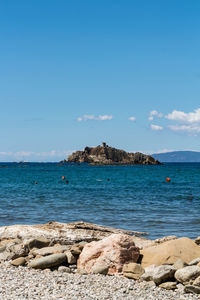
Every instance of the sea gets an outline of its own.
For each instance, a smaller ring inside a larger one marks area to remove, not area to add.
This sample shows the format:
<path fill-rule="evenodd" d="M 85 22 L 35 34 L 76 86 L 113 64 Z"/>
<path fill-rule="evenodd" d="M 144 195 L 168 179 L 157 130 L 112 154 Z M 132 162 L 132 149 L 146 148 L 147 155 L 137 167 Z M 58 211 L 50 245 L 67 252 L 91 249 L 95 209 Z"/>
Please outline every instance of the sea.
<path fill-rule="evenodd" d="M 50 221 L 71 222 L 84 221 L 112 227 L 148 233 L 147 238 L 154 239 L 169 235 L 183 236 L 194 238 L 200 235 L 200 163 L 168 163 L 161 165 L 96 166 L 81 164 L 35 163 L 0 163 L 0 226 L 4 226 L 16 224 L 33 224 L 46 223 Z M 166 182 L 166 177 L 171 178 L 170 182 Z"/>

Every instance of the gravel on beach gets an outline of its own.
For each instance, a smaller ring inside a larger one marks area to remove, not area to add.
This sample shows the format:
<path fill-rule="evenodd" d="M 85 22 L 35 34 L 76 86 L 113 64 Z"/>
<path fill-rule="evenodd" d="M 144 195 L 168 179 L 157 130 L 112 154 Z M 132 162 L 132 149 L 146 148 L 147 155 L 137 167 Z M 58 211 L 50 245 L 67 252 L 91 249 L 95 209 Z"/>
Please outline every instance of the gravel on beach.
<path fill-rule="evenodd" d="M 31 299 L 60 300 L 64 299 L 71 300 L 119 300 L 124 299 L 131 300 L 135 299 L 138 300 L 151 299 L 162 300 L 169 299 L 173 300 L 196 299 L 200 299 L 200 296 L 191 294 L 184 294 L 179 291 L 169 291 L 153 286 L 149 286 L 147 282 L 139 282 L 119 276 L 106 276 L 98 274 L 86 275 L 72 274 L 56 271 L 45 271 L 37 270 L 21 267 L 16 268 L 6 263 L 0 263 L 0 300 L 18 300 Z"/>

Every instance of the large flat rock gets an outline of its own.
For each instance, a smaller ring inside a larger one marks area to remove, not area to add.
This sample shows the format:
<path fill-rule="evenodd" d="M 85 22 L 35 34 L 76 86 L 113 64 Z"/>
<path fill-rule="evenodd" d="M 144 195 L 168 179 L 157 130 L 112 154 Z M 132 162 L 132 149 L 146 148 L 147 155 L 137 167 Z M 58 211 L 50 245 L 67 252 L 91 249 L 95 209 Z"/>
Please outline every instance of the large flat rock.
<path fill-rule="evenodd" d="M 188 263 L 197 258 L 200 257 L 200 247 L 196 245 L 194 241 L 188 238 L 183 237 L 178 239 L 172 240 L 156 245 L 141 250 L 141 255 L 143 255 L 142 261 L 142 265 L 144 268 L 146 267 L 154 264 L 158 266 L 164 264 L 174 264 L 178 259 L 182 259 L 184 262 Z"/>
<path fill-rule="evenodd" d="M 72 244 L 77 243 L 81 241 L 85 241 L 90 242 L 95 240 L 97 241 L 102 239 L 114 233 L 128 234 L 129 235 L 136 234 L 141 235 L 145 233 L 140 232 L 128 231 L 121 229 L 117 229 L 84 222 L 80 221 L 75 223 L 70 223 L 48 222 L 47 224 L 31 225 L 18 225 L 4 226 L 0 227 L 0 240 L 7 239 L 13 239 L 18 238 L 24 241 L 35 238 L 42 237 L 61 244 Z M 146 239 L 141 239 L 141 243 L 145 243 Z M 139 237 L 135 237 L 139 243 L 140 239 Z"/>

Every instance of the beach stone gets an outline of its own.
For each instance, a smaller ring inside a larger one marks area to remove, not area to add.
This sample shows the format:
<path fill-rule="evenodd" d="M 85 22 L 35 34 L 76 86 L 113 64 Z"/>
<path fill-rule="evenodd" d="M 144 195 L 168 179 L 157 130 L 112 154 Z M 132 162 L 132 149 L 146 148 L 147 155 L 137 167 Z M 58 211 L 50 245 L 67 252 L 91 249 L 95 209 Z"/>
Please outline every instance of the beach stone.
<path fill-rule="evenodd" d="M 177 283 L 176 288 L 177 286 L 177 290 L 180 294 L 184 294 L 184 292 L 185 286 L 183 284 L 179 283 Z"/>
<path fill-rule="evenodd" d="M 200 236 L 198 237 L 194 240 L 197 245 L 200 245 Z"/>
<path fill-rule="evenodd" d="M 77 257 L 74 256 L 71 252 L 72 251 L 68 251 L 64 252 L 67 258 L 67 261 L 69 265 L 71 265 L 76 264 L 77 260 Z"/>
<path fill-rule="evenodd" d="M 6 246 L 5 245 L 1 245 L 3 246 L 0 246 L 0 253 L 4 252 L 6 250 Z"/>
<path fill-rule="evenodd" d="M 26 263 L 26 259 L 24 257 L 20 257 L 18 258 L 17 258 L 11 261 L 11 264 L 15 266 L 24 266 Z"/>
<path fill-rule="evenodd" d="M 9 249 L 7 246 L 7 250 L 11 251 L 10 252 L 10 254 L 9 259 L 13 259 L 12 260 L 19 257 L 23 257 L 28 255 L 28 250 L 24 245 L 23 243 L 19 244 L 16 244 L 9 247 Z"/>
<path fill-rule="evenodd" d="M 76 244 L 72 245 L 72 246 L 70 250 L 72 254 L 72 255 L 79 256 L 82 251 L 82 250 L 84 246 L 81 244 Z"/>
<path fill-rule="evenodd" d="M 30 262 L 28 266 L 32 268 L 41 269 L 49 268 L 55 266 L 57 266 L 66 261 L 66 255 L 63 253 L 56 253 L 58 254 L 53 254 L 48 256 L 42 257 L 38 259 L 34 259 L 34 260 Z"/>
<path fill-rule="evenodd" d="M 138 280 L 145 271 L 144 270 L 140 264 L 134 263 L 127 263 L 129 264 L 124 264 L 123 269 L 123 274 L 125 277 L 133 279 Z"/>
<path fill-rule="evenodd" d="M 87 275 L 89 274 L 85 271 L 87 270 L 81 269 L 77 269 L 77 273 L 81 275 Z"/>
<path fill-rule="evenodd" d="M 145 273 L 144 272 L 141 276 L 141 279 L 147 281 L 153 281 L 153 277 L 155 270 L 157 267 L 154 263 L 153 265 L 149 266 L 144 269 Z"/>
<path fill-rule="evenodd" d="M 80 242 L 79 243 L 80 248 L 81 246 L 81 251 L 84 247 L 88 242 L 84 241 L 82 241 Z"/>
<path fill-rule="evenodd" d="M 31 239 L 26 242 L 25 245 L 26 246 L 28 247 L 29 251 L 34 248 L 38 248 L 38 249 L 49 246 L 50 242 L 51 241 L 43 237 L 39 237 L 37 238 Z"/>
<path fill-rule="evenodd" d="M 0 261 L 3 261 L 10 260 L 12 255 L 11 254 L 10 252 L 5 250 L 6 251 L 1 252 L 0 255 Z"/>
<path fill-rule="evenodd" d="M 144 282 L 144 287 L 152 288 L 156 287 L 156 285 L 154 281 L 144 281 L 143 284 Z"/>
<path fill-rule="evenodd" d="M 171 240 L 157 245 L 142 249 L 141 252 L 142 257 L 142 261 L 141 263 L 144 268 L 153 264 L 159 265 L 168 264 L 173 264 L 179 259 L 181 259 L 187 263 L 188 263 L 192 260 L 198 257 L 200 257 L 200 247 L 196 245 L 194 241 L 188 238 L 182 238 Z"/>
<path fill-rule="evenodd" d="M 194 280 L 193 285 L 198 286 L 200 287 L 200 276 L 199 276 Z"/>
<path fill-rule="evenodd" d="M 173 282 L 165 282 L 160 284 L 159 287 L 162 288 L 169 290 L 173 290 L 176 289 L 177 285 L 177 282 L 171 281 Z"/>
<path fill-rule="evenodd" d="M 139 255 L 139 248 L 136 247 L 130 236 L 123 234 L 113 234 L 105 238 L 100 241 L 96 241 L 86 244 L 83 249 L 79 257 L 77 265 L 78 268 L 85 269 L 87 273 L 92 273 L 93 268 L 97 265 L 104 265 L 108 266 L 108 274 L 118 273 L 122 272 L 122 268 L 125 263 L 133 262 L 137 262 Z"/>
<path fill-rule="evenodd" d="M 71 273 L 71 269 L 69 267 L 63 266 L 59 266 L 58 269 L 59 272 L 67 273 Z"/>
<path fill-rule="evenodd" d="M 101 274 L 106 275 L 108 273 L 108 269 L 109 269 L 107 265 L 98 265 L 100 266 L 96 265 L 92 268 L 92 273 L 95 274 Z"/>
<path fill-rule="evenodd" d="M 199 294 L 200 294 L 200 287 L 192 285 L 186 285 L 184 289 L 184 292 L 188 293 Z"/>
<path fill-rule="evenodd" d="M 183 259 L 178 259 L 173 265 L 173 267 L 177 270 L 185 267 L 189 265 L 182 260 Z"/>
<path fill-rule="evenodd" d="M 175 273 L 175 277 L 177 280 L 178 281 L 185 284 L 186 283 L 190 282 L 190 280 L 196 279 L 200 274 L 200 267 L 196 266 L 188 266 L 181 269 L 178 269 Z"/>
<path fill-rule="evenodd" d="M 31 258 L 28 256 L 25 257 L 26 264 L 30 262 L 29 261 L 33 258 Z"/>
<path fill-rule="evenodd" d="M 157 284 L 161 284 L 163 282 L 173 279 L 174 274 L 176 270 L 171 266 L 167 265 L 163 265 L 156 267 L 154 270 L 153 274 L 153 278 L 152 278 L 155 283 Z"/>
<path fill-rule="evenodd" d="M 46 256 L 51 254 L 62 253 L 68 250 L 69 250 L 69 246 L 65 245 L 60 245 L 58 246 L 46 247 L 39 249 L 34 249 L 34 250 L 30 252 L 35 256 L 39 255 L 42 256 Z"/>
<path fill-rule="evenodd" d="M 188 265 L 190 266 L 197 265 L 199 262 L 200 264 L 200 257 L 197 258 L 191 261 Z"/>

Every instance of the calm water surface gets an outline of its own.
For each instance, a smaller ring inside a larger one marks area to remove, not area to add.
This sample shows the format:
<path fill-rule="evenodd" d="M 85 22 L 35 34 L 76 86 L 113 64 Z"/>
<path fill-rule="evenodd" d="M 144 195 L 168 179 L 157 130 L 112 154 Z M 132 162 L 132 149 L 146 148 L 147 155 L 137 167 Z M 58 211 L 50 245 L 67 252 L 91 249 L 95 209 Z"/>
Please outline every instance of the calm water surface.
<path fill-rule="evenodd" d="M 89 222 L 132 230 L 148 232 L 151 239 L 167 235 L 187 236 L 193 238 L 200 235 L 200 164 L 196 163 L 192 164 L 167 164 L 160 166 L 112 166 L 62 165 L 51 163 L 38 163 L 24 164 L 0 163 L 8 167 L 0 167 L 0 225 L 45 223 L 51 220 L 62 222 L 72 222 L 81 220 Z M 165 181 L 166 177 L 172 178 L 170 184 Z M 61 179 L 65 176 L 68 183 Z"/>

